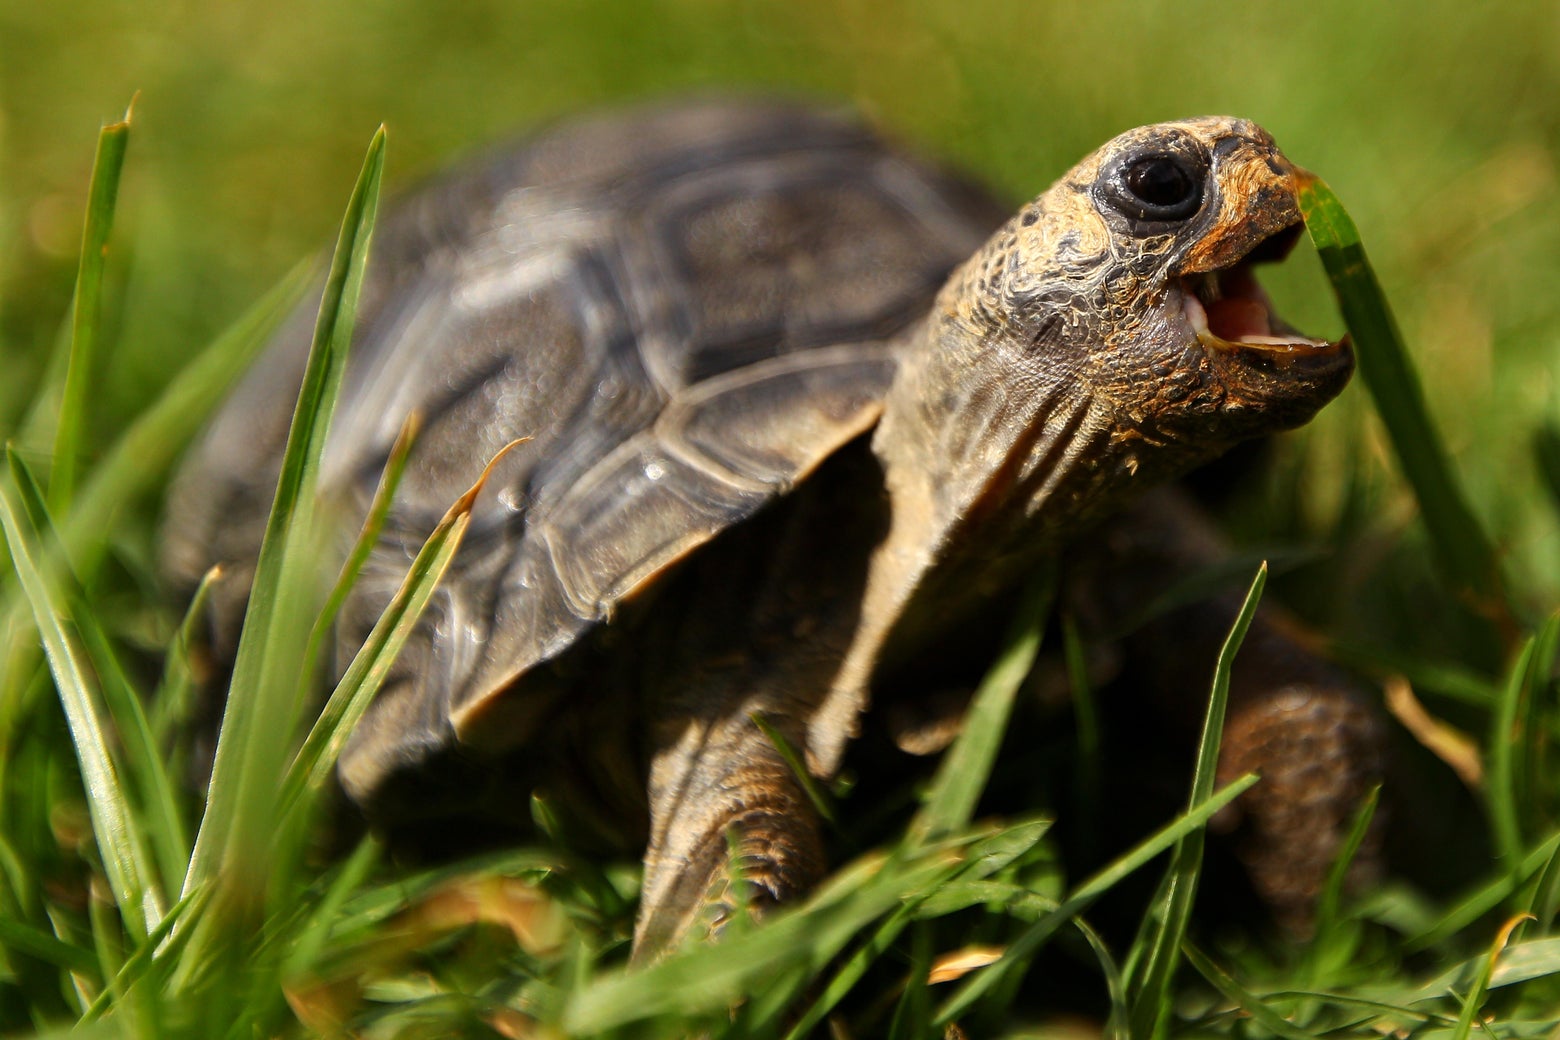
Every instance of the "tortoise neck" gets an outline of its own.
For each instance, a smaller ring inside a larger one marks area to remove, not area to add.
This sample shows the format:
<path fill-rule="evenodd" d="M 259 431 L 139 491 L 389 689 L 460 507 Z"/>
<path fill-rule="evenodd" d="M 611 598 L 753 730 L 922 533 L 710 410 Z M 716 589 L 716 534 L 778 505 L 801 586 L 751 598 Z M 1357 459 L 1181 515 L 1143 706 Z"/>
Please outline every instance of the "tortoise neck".
<path fill-rule="evenodd" d="M 928 567 L 953 553 L 996 559 L 1046 552 L 1120 477 L 1108 407 L 1086 391 L 1088 380 L 1079 376 L 1085 357 L 1058 350 L 1041 365 L 1006 329 L 982 330 L 956 313 L 942 311 L 925 322 L 907 352 L 888 395 L 872 446 L 883 468 L 894 520 L 892 539 Z"/>
<path fill-rule="evenodd" d="M 968 323 L 934 313 L 907 344 L 872 443 L 889 497 L 889 527 L 870 558 L 859 623 L 829 693 L 809 727 L 809 765 L 822 776 L 833 772 L 885 652 L 940 627 L 940 622 L 1021 579 L 1037 559 L 1050 552 L 1121 484 L 1120 454 L 1113 447 L 1107 409 L 1083 392 L 1074 368 L 1014 363 L 1014 345 L 974 333 Z"/>

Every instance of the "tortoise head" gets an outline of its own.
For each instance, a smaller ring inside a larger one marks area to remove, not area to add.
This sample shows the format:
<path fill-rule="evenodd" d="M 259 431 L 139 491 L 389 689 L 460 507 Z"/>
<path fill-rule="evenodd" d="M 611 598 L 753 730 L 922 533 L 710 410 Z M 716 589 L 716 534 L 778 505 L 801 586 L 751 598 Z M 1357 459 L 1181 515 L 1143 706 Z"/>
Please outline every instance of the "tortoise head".
<path fill-rule="evenodd" d="M 1349 346 L 1300 336 L 1278 318 L 1252 273 L 1254 264 L 1282 259 L 1301 233 L 1295 170 L 1263 129 L 1243 119 L 1210 117 L 1138 128 L 1109 141 L 1006 223 L 950 280 L 890 392 L 876 443 L 890 473 L 917 457 L 939 471 L 921 484 L 925 505 L 944 519 L 997 512 L 1039 514 L 1067 527 L 1068 517 L 1101 505 L 1146 478 L 1168 476 L 1211 458 L 1240 440 L 1301 425 L 1342 389 L 1353 368 Z"/>
<path fill-rule="evenodd" d="M 1280 319 L 1251 271 L 1254 265 L 1284 259 L 1300 235 L 1301 217 L 1296 196 L 1298 173 L 1265 131 L 1247 120 L 1212 117 L 1130 130 L 1097 151 L 1017 218 L 1015 277 L 1004 286 L 1006 308 L 1022 322 L 1052 320 L 1056 302 L 1077 330 L 1065 338 L 1084 348 L 1084 377 L 1097 394 L 1109 396 L 1127 425 L 1149 438 L 1230 442 L 1301 425 L 1343 388 L 1353 368 L 1353 356 L 1347 345 L 1302 337 Z"/>

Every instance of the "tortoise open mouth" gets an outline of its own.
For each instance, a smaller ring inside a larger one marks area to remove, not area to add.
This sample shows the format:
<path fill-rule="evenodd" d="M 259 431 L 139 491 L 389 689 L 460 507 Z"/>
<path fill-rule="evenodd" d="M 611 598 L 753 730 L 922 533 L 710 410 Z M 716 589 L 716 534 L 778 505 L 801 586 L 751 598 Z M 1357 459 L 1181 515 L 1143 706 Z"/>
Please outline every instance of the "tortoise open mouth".
<path fill-rule="evenodd" d="M 1274 311 L 1270 300 L 1251 270 L 1257 264 L 1281 261 L 1293 250 L 1303 226 L 1297 222 L 1263 239 L 1236 263 L 1223 269 L 1181 277 L 1186 318 L 1203 346 L 1217 351 L 1258 352 L 1270 363 L 1284 364 L 1294 361 L 1328 358 L 1338 353 L 1341 343 L 1306 337 L 1283 321 Z"/>

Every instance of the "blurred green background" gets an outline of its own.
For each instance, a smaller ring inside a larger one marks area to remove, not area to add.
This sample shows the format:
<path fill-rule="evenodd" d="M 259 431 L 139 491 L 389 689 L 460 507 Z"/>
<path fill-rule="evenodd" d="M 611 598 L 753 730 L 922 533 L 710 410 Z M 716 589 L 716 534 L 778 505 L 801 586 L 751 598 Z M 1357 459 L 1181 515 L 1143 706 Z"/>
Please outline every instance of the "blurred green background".
<path fill-rule="evenodd" d="M 1076 158 L 1129 125 L 1211 111 L 1245 115 L 1267 125 L 1294 160 L 1323 174 L 1352 209 L 1420 364 L 1429 398 L 1477 507 L 1502 547 L 1518 588 L 1538 608 L 1560 596 L 1560 526 L 1534 466 L 1534 431 L 1560 414 L 1560 186 L 1560 6 L 1552 3 L 1145 3 L 1012 0 L 645 0 L 641 2 L 272 0 L 268 3 L 0 0 L 0 400 L 6 427 L 30 397 L 67 308 L 95 131 L 138 93 L 107 305 L 112 354 L 98 421 L 112 430 L 299 257 L 327 242 L 374 126 L 389 124 L 391 184 L 405 185 L 457 155 L 553 117 L 628 98 L 741 86 L 849 101 L 897 136 L 968 169 L 1011 198 L 1035 194 Z M 1283 500 L 1316 529 L 1363 503 L 1378 548 L 1413 530 L 1412 502 L 1397 482 L 1359 385 L 1309 433 L 1301 492 Z M 1308 332 L 1336 334 L 1340 326 L 1312 256 L 1269 278 L 1285 312 Z"/>

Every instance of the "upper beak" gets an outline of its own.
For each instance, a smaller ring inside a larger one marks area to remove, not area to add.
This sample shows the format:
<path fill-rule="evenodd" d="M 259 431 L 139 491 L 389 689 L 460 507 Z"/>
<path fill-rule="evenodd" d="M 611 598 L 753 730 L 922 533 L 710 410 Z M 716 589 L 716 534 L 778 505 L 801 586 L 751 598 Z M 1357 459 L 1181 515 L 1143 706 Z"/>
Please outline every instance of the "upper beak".
<path fill-rule="evenodd" d="M 1302 221 L 1297 194 L 1298 178 L 1311 176 L 1290 163 L 1277 149 L 1246 141 L 1217 159 L 1220 166 L 1220 207 L 1208 230 L 1184 257 L 1178 275 L 1204 274 L 1233 266 L 1267 238 Z"/>

